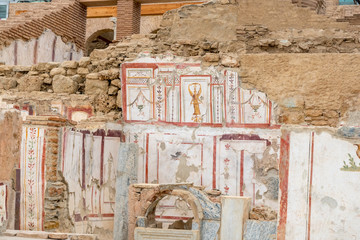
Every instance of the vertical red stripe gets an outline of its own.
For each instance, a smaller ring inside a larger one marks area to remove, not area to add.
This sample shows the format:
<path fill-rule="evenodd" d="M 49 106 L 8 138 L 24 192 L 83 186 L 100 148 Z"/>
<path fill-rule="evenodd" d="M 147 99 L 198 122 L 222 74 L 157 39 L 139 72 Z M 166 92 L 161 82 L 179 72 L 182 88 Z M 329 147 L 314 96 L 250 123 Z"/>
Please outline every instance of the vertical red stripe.
<path fill-rule="evenodd" d="M 271 123 L 271 119 L 272 115 L 271 117 L 272 113 L 272 102 L 269 100 L 268 99 L 269 107 L 268 105 L 269 109 L 269 121 L 268 122 L 270 126 Z"/>
<path fill-rule="evenodd" d="M 18 55 L 17 57 L 18 49 L 18 45 L 17 41 L 15 41 L 14 48 L 14 65 L 17 65 L 18 63 Z"/>
<path fill-rule="evenodd" d="M 311 206 L 312 194 L 312 190 L 313 172 L 313 164 L 314 142 L 314 132 L 312 132 L 311 137 L 311 148 L 310 165 L 311 163 L 310 170 L 310 176 L 309 193 L 309 197 L 308 201 L 309 203 L 308 220 L 308 228 L 307 230 L 308 236 L 307 240 L 310 240 L 311 221 Z"/>
<path fill-rule="evenodd" d="M 126 68 L 124 64 L 123 65 L 122 63 L 121 68 L 122 73 L 120 77 L 121 77 L 122 84 L 121 82 L 122 89 L 121 87 L 122 93 L 122 110 L 123 118 L 125 121 L 130 119 L 127 118 L 127 104 L 126 97 L 127 99 L 126 92 L 127 94 L 126 85 L 126 77 L 127 79 L 126 72 Z"/>
<path fill-rule="evenodd" d="M 42 167 L 41 173 L 42 187 L 42 201 L 43 199 L 42 206 L 42 216 L 41 229 L 43 232 L 44 228 L 45 210 L 44 202 L 45 200 L 45 173 L 44 175 L 45 170 L 46 152 L 46 141 L 44 136 L 44 138 L 43 148 L 42 159 L 42 163 L 41 161 Z M 45 129 L 44 131 L 44 135 L 45 135 Z"/>
<path fill-rule="evenodd" d="M 104 172 L 103 174 L 104 170 L 104 144 L 105 132 L 102 132 L 101 135 L 101 148 L 100 165 L 100 185 L 102 185 L 104 181 Z"/>
<path fill-rule="evenodd" d="M 56 46 L 57 37 L 56 35 L 53 41 L 52 50 L 52 60 L 54 63 L 55 60 Z"/>
<path fill-rule="evenodd" d="M 159 185 L 159 167 L 160 169 L 159 165 L 160 161 L 159 150 L 159 142 L 157 145 L 157 150 L 156 148 L 157 152 L 157 182 Z"/>
<path fill-rule="evenodd" d="M 82 172 L 81 170 L 82 176 L 82 188 L 84 189 L 86 188 L 85 181 L 85 137 L 86 137 L 85 133 L 81 133 L 83 134 L 82 141 Z M 75 142 L 75 137 L 74 140 Z"/>
<path fill-rule="evenodd" d="M 36 39 L 35 42 L 34 47 L 34 51 L 33 64 L 36 64 L 38 59 L 38 39 Z"/>
<path fill-rule="evenodd" d="M 149 157 L 149 133 L 147 133 L 146 136 L 146 159 L 145 174 L 145 183 L 148 183 L 148 173 Z"/>
<path fill-rule="evenodd" d="M 216 136 L 214 136 L 213 139 L 213 189 L 216 189 Z"/>
<path fill-rule="evenodd" d="M 283 131 L 282 134 L 280 146 L 280 152 L 279 175 L 280 181 L 279 185 L 281 194 L 280 199 L 279 221 L 278 225 L 277 234 L 277 240 L 285 240 L 286 230 L 287 215 L 288 195 L 288 191 L 289 169 L 289 162 L 290 140 L 290 135 L 287 131 Z"/>
<path fill-rule="evenodd" d="M 201 144 L 201 187 L 203 184 L 203 152 L 204 148 L 203 150 L 203 144 Z"/>
<path fill-rule="evenodd" d="M 244 150 L 241 150 L 241 158 L 240 173 L 240 196 L 243 196 L 243 192 L 244 178 Z"/>
<path fill-rule="evenodd" d="M 67 136 L 68 133 L 66 129 L 64 127 L 64 131 L 62 145 L 62 171 L 64 172 L 65 156 L 65 148 L 66 144 Z"/>

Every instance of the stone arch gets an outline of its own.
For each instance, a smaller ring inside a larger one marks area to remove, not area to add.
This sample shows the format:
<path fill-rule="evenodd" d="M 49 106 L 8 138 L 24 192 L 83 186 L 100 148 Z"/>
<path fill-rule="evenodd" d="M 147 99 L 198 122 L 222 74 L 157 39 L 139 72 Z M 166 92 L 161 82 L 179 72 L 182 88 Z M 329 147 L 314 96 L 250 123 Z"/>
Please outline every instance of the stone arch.
<path fill-rule="evenodd" d="M 102 49 L 107 48 L 114 38 L 114 30 L 109 28 L 105 28 L 107 29 L 102 29 L 95 32 L 88 37 L 85 44 L 86 51 L 86 55 L 89 56 L 91 52 L 95 49 Z"/>
<path fill-rule="evenodd" d="M 204 216 L 202 208 L 200 202 L 190 191 L 181 189 L 175 189 L 171 191 L 165 191 L 155 194 L 154 195 L 149 197 L 146 202 L 150 203 L 148 207 L 143 209 L 145 210 L 143 214 L 148 221 L 149 222 L 154 222 L 155 220 L 155 211 L 156 207 L 161 200 L 165 197 L 171 195 L 171 196 L 175 196 L 181 198 L 189 204 L 193 212 L 194 216 L 194 220 L 200 227 Z"/>

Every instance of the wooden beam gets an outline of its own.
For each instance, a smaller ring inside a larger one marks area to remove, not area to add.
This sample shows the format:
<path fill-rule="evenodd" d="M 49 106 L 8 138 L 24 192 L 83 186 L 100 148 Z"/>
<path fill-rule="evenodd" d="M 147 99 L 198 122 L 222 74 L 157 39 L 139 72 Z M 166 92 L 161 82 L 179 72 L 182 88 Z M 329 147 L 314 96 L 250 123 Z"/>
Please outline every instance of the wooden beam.
<path fill-rule="evenodd" d="M 145 16 L 148 15 L 161 15 L 170 10 L 176 9 L 181 7 L 185 5 L 201 4 L 204 2 L 182 2 L 180 3 L 174 3 L 156 4 L 143 4 L 141 7 L 141 15 Z"/>
<path fill-rule="evenodd" d="M 204 2 L 183 2 L 182 3 L 178 3 L 156 4 L 143 4 L 141 7 L 141 14 L 142 16 L 155 15 L 161 15 L 170 10 L 180 8 L 181 6 L 195 4 L 200 4 Z M 112 17 L 116 17 L 117 15 L 117 7 L 115 6 L 105 6 L 101 7 L 88 7 L 87 10 L 87 18 L 99 18 Z"/>
<path fill-rule="evenodd" d="M 105 7 L 88 7 L 87 10 L 87 18 L 99 18 L 112 17 L 116 17 L 117 15 L 117 7 L 115 6 L 109 6 Z"/>
<path fill-rule="evenodd" d="M 117 2 L 117 0 L 79 0 L 80 3 L 88 7 L 101 6 L 116 6 Z"/>

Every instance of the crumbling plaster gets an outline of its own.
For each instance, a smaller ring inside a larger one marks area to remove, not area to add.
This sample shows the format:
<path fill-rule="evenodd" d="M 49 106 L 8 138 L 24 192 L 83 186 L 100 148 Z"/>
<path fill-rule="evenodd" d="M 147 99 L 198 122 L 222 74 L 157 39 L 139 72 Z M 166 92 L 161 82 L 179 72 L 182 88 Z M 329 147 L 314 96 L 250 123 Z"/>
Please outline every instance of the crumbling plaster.
<path fill-rule="evenodd" d="M 1 81 L 8 101 L 20 105 L 21 111 L 30 113 L 31 108 L 35 114 L 47 114 L 51 110 L 70 118 L 67 112 L 71 107 L 86 106 L 90 107 L 88 116 L 95 115 L 92 119 L 83 121 L 75 128 L 103 129 L 102 122 L 113 122 L 112 127 L 125 132 L 127 142 L 139 142 L 139 182 L 145 182 L 145 156 L 150 155 L 149 165 L 156 162 L 156 151 L 173 150 L 170 146 L 175 144 L 176 149 L 185 140 L 195 146 L 187 148 L 188 152 L 197 150 L 196 143 L 212 143 L 212 139 L 233 136 L 229 143 L 245 136 L 255 136 L 264 142 L 264 149 L 256 150 L 256 154 L 244 159 L 255 165 L 248 168 L 255 170 L 254 178 L 248 178 L 248 182 L 260 186 L 258 190 L 250 193 L 255 206 L 266 204 L 279 211 L 278 239 L 291 239 L 310 234 L 315 237 L 321 237 L 319 233 L 329 237 L 350 238 L 359 234 L 348 219 L 356 219 L 357 209 L 355 196 L 357 179 L 356 170 L 359 164 L 354 144 L 358 144 L 358 135 L 350 139 L 339 138 L 336 128 L 343 124 L 352 127 L 358 126 L 357 111 L 358 86 L 357 81 L 359 73 L 355 67 L 358 62 L 358 40 L 354 37 L 358 30 L 354 27 L 338 32 L 335 27 L 341 28 L 344 24 L 299 24 L 297 31 L 288 31 L 287 26 L 271 27 L 276 21 L 266 26 L 242 26 L 240 34 L 235 23 L 230 22 L 225 37 L 213 33 L 213 38 L 204 39 L 215 20 L 220 25 L 238 16 L 235 5 L 209 3 L 198 7 L 193 6 L 171 11 L 165 15 L 162 27 L 156 34 L 131 36 L 105 50 L 97 50 L 88 58 L 83 58 L 78 62 L 53 63 L 39 64 L 29 67 L 0 66 Z M 183 56 L 182 62 L 201 62 L 203 69 L 213 65 L 217 71 L 230 70 L 240 73 L 241 87 L 260 90 L 279 106 L 274 113 L 273 123 L 276 127 L 267 129 L 199 126 L 179 126 L 163 123 L 123 123 L 122 80 L 119 68 L 122 63 L 140 63 L 144 60 L 133 61 L 143 51 L 149 52 L 143 56 L 156 56 L 169 62 L 175 59 L 171 54 L 161 55 L 167 51 Z M 189 164 L 172 152 L 176 159 L 169 161 L 174 165 L 182 162 L 182 169 L 177 168 L 174 174 L 168 174 L 172 168 L 160 168 L 159 174 L 172 181 L 196 180 L 200 171 L 212 171 L 207 163 L 208 169 Z M 84 223 L 82 231 L 91 231 L 111 235 L 103 226 L 91 226 Z M 209 20 L 207 14 L 209 9 L 215 12 L 218 7 L 223 15 Z M 204 29 L 192 28 L 196 22 L 186 16 L 198 17 L 204 25 Z M 298 20 L 309 15 L 308 9 L 294 10 L 299 16 Z M 205 177 L 204 185 L 209 191 L 215 186 L 209 177 Z M 331 126 L 330 130 L 322 128 L 308 128 L 309 124 Z M 321 32 L 299 29 L 307 26 L 326 30 Z M 147 141 L 155 143 L 146 151 L 146 134 L 152 136 Z M 94 153 L 99 154 L 99 145 L 94 144 L 90 149 Z M 297 128 L 288 129 L 285 124 L 302 125 Z M 188 39 L 182 38 L 185 32 L 181 27 L 189 30 Z M 322 38 L 321 42 L 311 43 L 314 36 Z M 274 29 L 280 30 L 274 32 L 271 39 L 266 34 Z M 254 4 L 246 2 L 245 6 L 256 9 Z M 59 104 L 52 104 L 51 100 L 60 100 L 65 99 Z M 248 54 L 261 50 L 268 54 Z M 357 165 L 352 167 L 348 153 Z M 214 150 L 207 146 L 205 155 Z M 242 152 L 233 147 L 237 157 Z M 325 21 L 322 17 L 315 19 L 320 22 Z M 321 51 L 338 53 L 320 54 Z M 296 40 L 289 40 L 289 36 L 295 36 Z M 266 10 L 271 3 L 264 3 Z M 243 41 L 244 36 L 253 40 Z M 93 161 L 90 168 L 97 168 Z M 273 49 L 282 52 L 275 55 Z M 171 155 L 166 152 L 165 156 L 171 159 Z M 106 226 L 113 224 L 111 218 Z M 343 50 L 355 53 L 344 54 Z M 88 108 L 83 108 L 81 112 L 87 112 Z M 154 147 L 157 140 L 160 147 Z M 307 205 L 313 200 L 313 207 Z M 259 24 L 267 25 L 260 19 Z M 323 225 L 324 215 L 327 224 Z M 210 135 L 208 139 L 201 135 Z M 156 175 L 156 169 L 150 173 Z M 319 226 L 322 231 L 316 232 Z M 76 129 L 68 130 L 76 133 Z M 306 54 L 312 51 L 317 53 Z"/>
<path fill-rule="evenodd" d="M 62 37 L 56 35 L 50 30 L 45 30 L 42 35 L 35 39 L 32 39 L 28 41 L 20 40 L 12 41 L 10 45 L 0 48 L 0 61 L 8 65 L 15 65 L 30 66 L 37 63 L 44 62 L 62 62 L 66 60 L 79 60 L 83 55 L 83 51 L 77 48 L 75 44 L 69 41 L 65 41 Z"/>

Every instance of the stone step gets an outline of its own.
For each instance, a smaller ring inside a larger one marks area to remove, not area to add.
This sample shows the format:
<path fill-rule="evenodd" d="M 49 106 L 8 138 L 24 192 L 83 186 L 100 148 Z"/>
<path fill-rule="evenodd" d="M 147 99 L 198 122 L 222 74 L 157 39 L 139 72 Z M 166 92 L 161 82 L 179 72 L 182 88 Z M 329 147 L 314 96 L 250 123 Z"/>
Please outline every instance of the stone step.
<path fill-rule="evenodd" d="M 38 240 L 39 239 L 48 239 L 67 240 L 96 240 L 99 238 L 95 235 L 91 234 L 87 234 L 65 233 L 57 233 L 38 231 L 34 231 L 12 230 L 8 230 L 5 232 L 1 234 L 3 235 L 0 235 L 0 240 L 4 240 L 7 239 L 11 240 L 34 239 Z"/>

